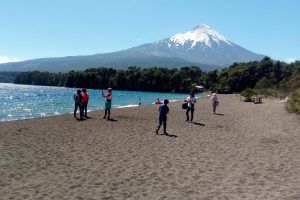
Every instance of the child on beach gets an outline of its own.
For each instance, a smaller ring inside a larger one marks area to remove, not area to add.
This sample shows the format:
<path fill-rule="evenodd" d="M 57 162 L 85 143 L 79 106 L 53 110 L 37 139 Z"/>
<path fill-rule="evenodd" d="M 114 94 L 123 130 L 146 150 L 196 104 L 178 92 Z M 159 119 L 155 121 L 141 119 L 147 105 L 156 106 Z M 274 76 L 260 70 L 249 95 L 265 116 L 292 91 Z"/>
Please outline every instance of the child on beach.
<path fill-rule="evenodd" d="M 216 114 L 216 108 L 219 104 L 219 101 L 217 96 L 216 93 L 213 93 L 212 97 L 211 98 L 212 105 L 213 109 L 213 114 Z"/>
<path fill-rule="evenodd" d="M 161 100 L 160 102 L 159 97 L 155 102 L 155 104 L 161 104 Z"/>
<path fill-rule="evenodd" d="M 166 105 L 170 102 L 166 99 L 164 100 L 164 104 L 159 107 L 159 123 L 156 130 L 156 134 L 158 134 L 158 132 L 163 122 L 164 130 L 164 134 L 167 135 L 169 134 L 166 132 L 167 122 L 167 115 L 169 112 L 169 107 Z"/>
<path fill-rule="evenodd" d="M 82 89 L 83 95 L 82 93 L 83 99 L 83 107 L 84 117 L 87 118 L 88 118 L 87 113 L 87 107 L 89 99 L 89 94 L 88 94 L 86 89 L 84 89 L 86 88 Z"/>
<path fill-rule="evenodd" d="M 80 116 L 80 120 L 83 120 L 83 97 L 81 93 L 81 91 L 79 88 L 77 91 L 77 94 L 74 95 L 75 108 L 74 111 L 74 118 L 77 119 L 76 115 L 77 111 L 78 107 L 79 108 Z"/>
<path fill-rule="evenodd" d="M 193 122 L 194 110 L 195 105 L 196 101 L 196 100 L 195 96 L 193 92 L 191 92 L 189 97 L 186 99 L 188 104 L 187 105 L 186 117 L 187 117 L 186 121 L 189 121 L 189 112 L 191 112 L 191 122 Z"/>
<path fill-rule="evenodd" d="M 112 88 L 108 88 L 108 93 L 106 94 L 103 93 L 103 89 L 102 92 L 102 96 L 105 100 L 105 114 L 103 118 L 104 119 L 110 120 L 110 113 L 112 98 Z"/>

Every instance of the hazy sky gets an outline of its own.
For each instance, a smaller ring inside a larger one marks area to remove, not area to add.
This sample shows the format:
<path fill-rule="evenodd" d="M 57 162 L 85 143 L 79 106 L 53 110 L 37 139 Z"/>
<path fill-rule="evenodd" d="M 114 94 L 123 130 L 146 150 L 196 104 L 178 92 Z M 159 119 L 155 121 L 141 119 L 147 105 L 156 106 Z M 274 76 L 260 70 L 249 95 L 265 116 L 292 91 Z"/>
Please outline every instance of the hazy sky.
<path fill-rule="evenodd" d="M 44 57 L 54 57 L 74 55 L 84 55 L 109 52 L 120 50 L 166 38 L 175 34 L 185 32 L 202 23 L 208 25 L 231 41 L 253 52 L 268 55 L 275 59 L 279 59 L 284 61 L 296 59 L 300 59 L 300 1 L 296 0 L 80 0 L 0 0 L 0 62 L 4 62 Z"/>

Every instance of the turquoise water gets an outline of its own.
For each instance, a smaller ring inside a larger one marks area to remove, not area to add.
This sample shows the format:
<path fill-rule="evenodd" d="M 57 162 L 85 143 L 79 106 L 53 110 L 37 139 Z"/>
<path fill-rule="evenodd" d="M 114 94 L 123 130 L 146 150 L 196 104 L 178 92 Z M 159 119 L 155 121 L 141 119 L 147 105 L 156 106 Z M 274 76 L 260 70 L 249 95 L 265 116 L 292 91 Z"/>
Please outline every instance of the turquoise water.
<path fill-rule="evenodd" d="M 54 87 L 42 86 L 21 85 L 0 83 L 0 121 L 9 121 L 42 117 L 72 113 L 74 108 L 73 95 L 77 92 L 75 88 Z M 188 95 L 187 94 L 169 93 L 143 92 L 129 91 L 113 91 L 113 96 L 112 107 L 114 108 L 131 107 L 138 106 L 139 98 L 141 99 L 143 105 L 148 105 L 153 103 L 158 97 L 162 100 L 166 98 L 172 101 L 185 99 Z M 101 96 L 101 90 L 88 90 L 90 97 L 88 108 L 90 110 L 104 109 L 104 101 Z"/>

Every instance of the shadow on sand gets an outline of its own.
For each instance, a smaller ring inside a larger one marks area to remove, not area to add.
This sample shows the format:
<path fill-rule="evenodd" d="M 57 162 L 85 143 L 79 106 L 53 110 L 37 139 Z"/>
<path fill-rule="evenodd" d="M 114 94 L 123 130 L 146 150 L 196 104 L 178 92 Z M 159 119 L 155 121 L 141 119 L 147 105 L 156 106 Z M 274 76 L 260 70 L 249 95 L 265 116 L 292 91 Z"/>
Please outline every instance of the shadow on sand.
<path fill-rule="evenodd" d="M 161 135 L 169 137 L 174 137 L 175 138 L 179 136 L 173 134 L 167 133 L 161 133 L 163 134 L 158 134 Z"/>
<path fill-rule="evenodd" d="M 206 125 L 199 122 L 193 122 L 193 124 L 200 126 L 204 126 Z"/>
<path fill-rule="evenodd" d="M 215 113 L 215 115 L 224 116 L 224 114 L 220 113 Z"/>
<path fill-rule="evenodd" d="M 85 118 L 81 118 L 80 120 L 80 118 L 76 118 L 77 121 L 85 121 L 86 119 Z"/>
<path fill-rule="evenodd" d="M 109 119 L 106 120 L 108 121 L 117 122 L 118 120 L 111 118 Z"/>

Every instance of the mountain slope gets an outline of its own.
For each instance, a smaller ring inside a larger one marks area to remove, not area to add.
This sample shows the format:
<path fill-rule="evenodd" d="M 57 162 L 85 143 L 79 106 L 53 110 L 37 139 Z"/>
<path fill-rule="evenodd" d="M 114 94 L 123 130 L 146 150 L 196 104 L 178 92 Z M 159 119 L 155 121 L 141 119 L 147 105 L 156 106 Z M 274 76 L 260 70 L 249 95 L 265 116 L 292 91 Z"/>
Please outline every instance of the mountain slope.
<path fill-rule="evenodd" d="M 233 43 L 206 25 L 201 25 L 192 30 L 182 34 L 177 34 L 169 38 L 156 42 L 142 45 L 125 50 L 110 53 L 89 55 L 87 56 L 74 56 L 55 58 L 44 58 L 12 63 L 0 64 L 0 71 L 29 71 L 38 70 L 43 71 L 64 72 L 72 70 L 82 70 L 94 67 L 105 67 L 126 68 L 129 66 L 152 67 L 156 66 L 167 67 L 198 66 L 205 70 L 214 69 L 230 65 L 234 62 L 246 62 L 256 60 L 261 60 L 264 56 L 249 51 Z"/>
<path fill-rule="evenodd" d="M 154 55 L 160 56 L 173 57 L 177 57 L 193 62 L 219 66 L 225 66 L 230 65 L 235 62 L 246 62 L 256 60 L 260 60 L 265 56 L 256 54 L 237 45 L 228 40 L 223 36 L 218 33 L 206 25 L 200 25 L 194 29 L 185 33 L 181 34 L 177 34 L 169 38 L 156 42 L 139 46 L 132 48 L 137 51 L 150 53 Z"/>
<path fill-rule="evenodd" d="M 99 67 L 107 67 L 122 68 L 126 68 L 130 66 L 149 67 L 154 67 L 158 66 L 169 67 L 195 66 L 199 66 L 205 70 L 209 69 L 213 66 L 201 64 L 194 62 L 190 62 L 178 57 L 163 57 L 145 53 L 132 50 L 126 50 L 117 52 L 102 54 L 98 54 L 87 56 L 74 56 L 54 58 L 44 58 L 12 63 L 0 64 L 0 71 L 32 71 L 37 70 L 41 71 L 62 72 L 67 72 L 73 70 L 83 70 L 88 68 Z"/>

